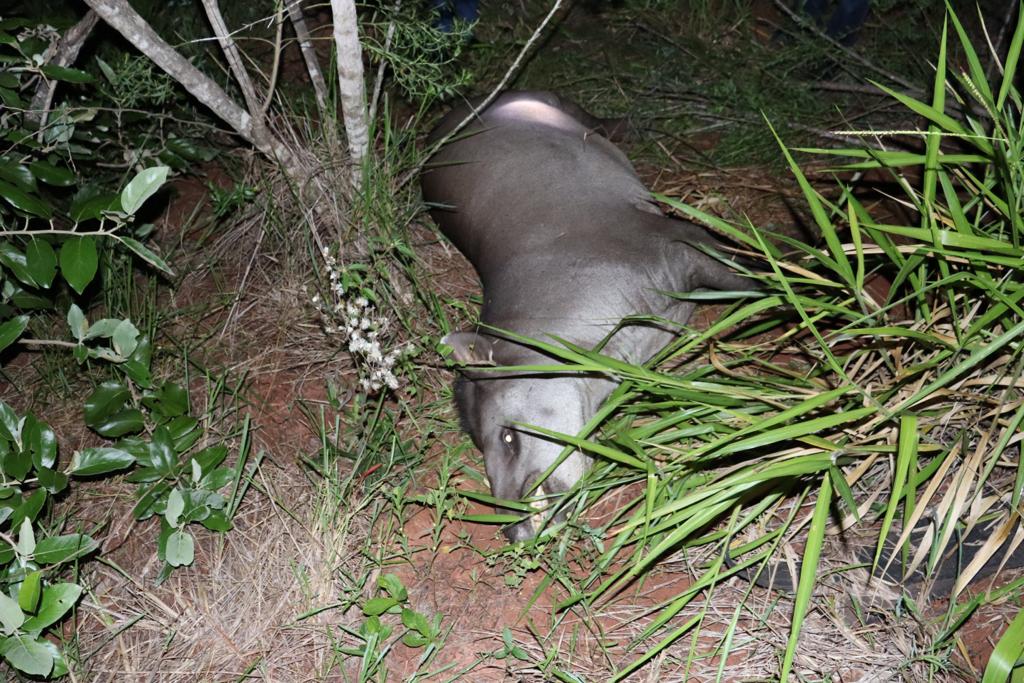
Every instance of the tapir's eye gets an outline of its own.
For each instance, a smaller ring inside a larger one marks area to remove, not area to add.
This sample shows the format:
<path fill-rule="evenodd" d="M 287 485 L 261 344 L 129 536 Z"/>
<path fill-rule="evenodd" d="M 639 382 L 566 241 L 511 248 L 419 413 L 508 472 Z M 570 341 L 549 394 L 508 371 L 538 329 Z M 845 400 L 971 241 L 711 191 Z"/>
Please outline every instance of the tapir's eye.
<path fill-rule="evenodd" d="M 516 451 L 516 436 L 514 432 L 507 428 L 502 428 L 500 437 L 503 444 L 508 452 L 514 454 Z"/>

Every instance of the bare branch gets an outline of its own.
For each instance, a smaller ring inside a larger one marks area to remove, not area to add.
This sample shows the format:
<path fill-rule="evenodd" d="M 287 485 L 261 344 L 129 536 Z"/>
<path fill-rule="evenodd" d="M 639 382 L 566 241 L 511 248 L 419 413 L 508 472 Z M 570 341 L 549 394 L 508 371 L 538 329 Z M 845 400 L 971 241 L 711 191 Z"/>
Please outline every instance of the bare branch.
<path fill-rule="evenodd" d="M 215 34 L 228 62 L 230 69 L 241 89 L 250 114 L 258 118 L 255 125 L 262 126 L 262 111 L 253 85 L 248 73 L 245 69 L 237 46 L 231 37 L 222 16 L 216 0 L 202 0 L 203 6 Z"/>
<path fill-rule="evenodd" d="M 326 83 L 319 65 L 317 57 L 303 13 L 301 0 L 291 0 L 287 5 L 290 19 L 313 86 L 316 100 L 322 121 L 326 115 Z"/>
<path fill-rule="evenodd" d="M 520 51 L 516 58 L 501 80 L 492 90 L 488 96 L 472 109 L 464 119 L 447 134 L 431 146 L 423 156 L 418 164 L 397 182 L 400 188 L 420 174 L 424 166 L 434 153 L 460 132 L 471 122 L 503 91 L 513 76 L 519 69 L 537 41 L 543 33 L 545 29 L 556 15 L 562 4 L 562 0 L 555 0 L 548 13 Z"/>
<path fill-rule="evenodd" d="M 375 119 L 387 63 L 386 59 L 382 58 L 378 68 L 372 97 L 370 105 L 368 120 L 371 122 Z M 401 6 L 401 0 L 396 0 L 391 18 L 386 35 L 383 52 L 383 56 L 389 53 L 396 29 L 396 23 Z"/>
<path fill-rule="evenodd" d="M 290 177 L 301 187 L 309 174 L 295 154 L 278 139 L 264 126 L 255 126 L 249 113 L 232 100 L 218 84 L 200 71 L 161 38 L 143 18 L 124 0 L 84 0 L 103 20 L 128 40 L 137 49 L 178 82 L 192 95 L 235 131 L 239 135 L 267 156 L 280 162 Z"/>
<path fill-rule="evenodd" d="M 53 49 L 53 53 L 47 63 L 62 67 L 67 67 L 74 63 L 85 41 L 100 18 L 90 9 L 77 24 L 64 33 Z M 27 121 L 34 124 L 39 128 L 45 127 L 53 97 L 57 86 L 57 81 L 43 78 L 31 102 L 29 110 L 26 114 Z"/>
<path fill-rule="evenodd" d="M 261 118 L 264 118 L 273 100 L 273 96 L 280 71 L 282 47 L 282 38 L 284 22 L 283 15 L 283 0 L 277 0 L 277 7 L 275 15 L 275 24 L 276 28 L 274 46 L 274 55 L 272 61 L 272 71 L 267 88 L 266 96 L 260 110 Z"/>
<path fill-rule="evenodd" d="M 354 0 L 331 0 L 334 26 L 333 34 L 336 47 L 339 84 L 339 96 L 352 164 L 352 185 L 358 188 L 361 184 L 360 169 L 369 149 L 369 139 L 364 78 L 361 46 L 359 42 L 356 10 Z"/>

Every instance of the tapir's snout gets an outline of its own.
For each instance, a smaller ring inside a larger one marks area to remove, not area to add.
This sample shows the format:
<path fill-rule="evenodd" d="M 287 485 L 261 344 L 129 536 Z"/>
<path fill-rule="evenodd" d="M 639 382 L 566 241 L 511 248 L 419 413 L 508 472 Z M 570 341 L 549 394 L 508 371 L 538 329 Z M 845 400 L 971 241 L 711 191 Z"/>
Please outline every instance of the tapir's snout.
<path fill-rule="evenodd" d="M 564 507 L 559 508 L 560 497 L 571 488 L 553 475 L 545 480 L 534 489 L 533 486 L 543 474 L 539 471 L 526 478 L 523 484 L 520 499 L 531 500 L 531 505 L 537 512 L 517 523 L 504 527 L 503 532 L 510 542 L 524 541 L 535 537 L 542 529 L 565 521 L 567 516 Z M 514 514 L 520 511 L 506 510 Z M 527 492 L 532 488 L 532 492 Z"/>

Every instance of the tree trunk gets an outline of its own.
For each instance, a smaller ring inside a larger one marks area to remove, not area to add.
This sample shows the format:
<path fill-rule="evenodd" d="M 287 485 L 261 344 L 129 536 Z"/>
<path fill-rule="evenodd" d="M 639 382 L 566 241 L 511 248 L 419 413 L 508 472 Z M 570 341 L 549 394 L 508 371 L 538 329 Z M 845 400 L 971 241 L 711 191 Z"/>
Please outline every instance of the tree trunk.
<path fill-rule="evenodd" d="M 361 187 L 363 161 L 366 157 L 369 146 L 366 100 L 361 47 L 359 41 L 355 5 L 353 0 L 331 0 L 339 80 L 339 96 L 352 164 L 352 185 L 357 188 Z"/>

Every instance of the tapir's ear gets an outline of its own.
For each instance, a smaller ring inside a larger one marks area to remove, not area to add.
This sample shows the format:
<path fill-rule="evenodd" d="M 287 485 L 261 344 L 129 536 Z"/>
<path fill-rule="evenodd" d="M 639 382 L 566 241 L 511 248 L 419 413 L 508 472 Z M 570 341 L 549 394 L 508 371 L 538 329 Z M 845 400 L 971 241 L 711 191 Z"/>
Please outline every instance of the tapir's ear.
<path fill-rule="evenodd" d="M 498 365 L 493 356 L 498 339 L 475 332 L 467 332 L 463 331 L 448 334 L 440 341 L 453 348 L 453 357 L 456 362 L 466 365 Z"/>

